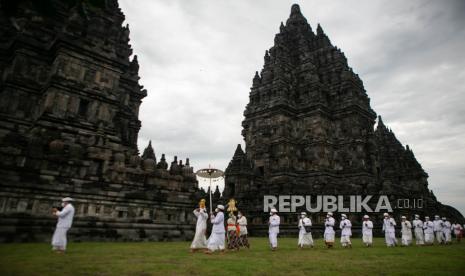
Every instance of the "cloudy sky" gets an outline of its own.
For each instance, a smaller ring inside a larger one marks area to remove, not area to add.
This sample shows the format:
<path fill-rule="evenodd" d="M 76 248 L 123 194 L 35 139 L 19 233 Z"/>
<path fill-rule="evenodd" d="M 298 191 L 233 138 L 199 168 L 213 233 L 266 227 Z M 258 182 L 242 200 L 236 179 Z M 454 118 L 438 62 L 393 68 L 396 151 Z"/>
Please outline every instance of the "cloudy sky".
<path fill-rule="evenodd" d="M 402 0 L 376 1 L 354 1 L 216 0 L 140 0 L 136 1 L 122 0 L 120 4 L 130 26 L 132 47 L 139 58 L 141 82 L 149 92 L 140 109 L 142 128 L 138 139 L 141 151 L 151 139 L 158 158 L 164 152 L 171 161 L 174 154 L 183 159 L 190 156 L 192 165 L 197 169 L 210 165 L 222 169 L 226 167 L 238 143 L 243 143 L 241 135 L 241 123 L 254 73 L 262 68 L 264 51 L 271 47 L 281 21 L 287 21 L 292 3 L 298 3 L 313 29 L 320 23 L 332 42 L 344 51 L 350 65 L 362 78 L 373 108 L 393 130 L 404 145 L 409 144 L 417 158 L 429 175 L 429 186 L 441 202 L 455 206 L 465 215 L 465 1 L 406 1 Z"/>

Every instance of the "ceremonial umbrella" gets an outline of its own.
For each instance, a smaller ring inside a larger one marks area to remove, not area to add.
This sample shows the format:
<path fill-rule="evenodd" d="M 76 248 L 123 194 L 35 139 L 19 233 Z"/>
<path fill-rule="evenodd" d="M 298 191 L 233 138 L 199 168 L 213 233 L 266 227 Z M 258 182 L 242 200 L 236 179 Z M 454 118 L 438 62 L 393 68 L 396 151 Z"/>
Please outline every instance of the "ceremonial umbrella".
<path fill-rule="evenodd" d="M 224 176 L 224 172 L 218 169 L 212 168 L 211 168 L 209 164 L 209 168 L 201 169 L 196 172 L 196 175 L 199 177 L 204 178 L 208 178 L 209 180 L 210 191 L 209 195 L 210 203 L 210 214 L 212 211 L 212 190 L 211 183 L 212 179 L 215 179 L 220 178 Z"/>

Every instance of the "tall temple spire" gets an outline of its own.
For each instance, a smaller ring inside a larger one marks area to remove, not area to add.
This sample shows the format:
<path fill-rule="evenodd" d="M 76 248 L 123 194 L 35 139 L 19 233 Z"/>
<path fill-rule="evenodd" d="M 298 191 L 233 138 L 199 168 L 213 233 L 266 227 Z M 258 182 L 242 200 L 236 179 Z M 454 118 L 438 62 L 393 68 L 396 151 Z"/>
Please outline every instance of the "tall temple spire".
<path fill-rule="evenodd" d="M 244 155 L 244 152 L 241 147 L 241 144 L 238 144 L 235 151 L 233 159 L 235 157 L 240 157 Z"/>
<path fill-rule="evenodd" d="M 382 129 L 386 129 L 386 127 L 384 123 L 383 122 L 381 115 L 379 115 L 378 118 L 378 123 L 377 128 Z"/>
<path fill-rule="evenodd" d="M 259 75 L 258 71 L 256 71 L 253 79 L 253 86 L 255 87 L 259 85 L 261 83 L 261 79 Z"/>
<path fill-rule="evenodd" d="M 303 16 L 300 10 L 300 6 L 297 4 L 293 4 L 291 8 L 291 12 L 290 17 L 303 17 Z"/>
<path fill-rule="evenodd" d="M 323 30 L 323 29 L 319 23 L 318 22 L 317 29 L 317 35 L 320 36 L 325 35 L 324 31 Z"/>
<path fill-rule="evenodd" d="M 297 27 L 298 28 L 303 27 L 307 29 L 309 26 L 306 19 L 302 14 L 300 10 L 300 8 L 298 4 L 294 4 L 291 8 L 291 13 L 289 18 L 286 22 L 286 26 L 290 27 L 291 28 Z"/>

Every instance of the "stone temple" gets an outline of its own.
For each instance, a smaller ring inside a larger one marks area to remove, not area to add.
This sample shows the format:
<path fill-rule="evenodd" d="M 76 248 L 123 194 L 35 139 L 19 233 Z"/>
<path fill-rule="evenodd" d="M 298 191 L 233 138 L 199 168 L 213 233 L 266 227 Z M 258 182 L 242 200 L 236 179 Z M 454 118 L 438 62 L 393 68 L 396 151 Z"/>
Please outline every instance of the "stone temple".
<path fill-rule="evenodd" d="M 137 55 L 130 60 L 132 51 L 129 41 L 129 27 L 121 25 L 125 19 L 116 0 L 72 1 L 2 1 L 0 12 L 0 241 L 22 241 L 49 240 L 56 221 L 51 215 L 51 208 L 60 204 L 60 198 L 67 196 L 75 197 L 76 219 L 70 234 L 72 240 L 156 240 L 189 239 L 193 236 L 194 219 L 192 211 L 203 191 L 198 189 L 198 184 L 188 158 L 184 163 L 176 158 L 169 165 L 163 153 L 158 160 L 150 143 L 140 157 L 136 143 L 141 123 L 138 119 L 139 107 L 147 92 L 139 83 Z"/>
<path fill-rule="evenodd" d="M 248 104 L 245 109 L 242 134 L 245 141 L 245 151 L 238 145 L 226 171 L 224 198 L 234 197 L 251 220 L 251 234 L 263 233 L 267 230 L 266 221 L 268 216 L 263 210 L 263 195 L 389 195 L 390 200 L 409 199 L 411 206 L 414 199 L 422 199 L 422 208 L 399 208 L 394 210 L 398 220 L 401 214 L 412 216 L 416 213 L 423 215 L 442 214 L 453 220 L 463 221 L 462 215 L 454 208 L 438 203 L 432 191 L 428 190 L 427 174 L 418 162 L 409 146 L 404 147 L 379 117 L 375 128 L 376 114 L 370 106 L 370 100 L 359 77 L 348 64 L 347 59 L 342 51 L 332 44 L 320 25 L 313 31 L 297 5 L 293 5 L 290 16 L 285 25 L 281 23 L 280 30 L 274 40 L 274 46 L 265 52 L 263 69 L 254 76 Z M 281 214 L 283 227 L 296 230 L 297 215 L 293 214 Z M 324 213 L 316 213 L 312 215 L 314 222 L 322 224 Z M 361 221 L 362 214 L 349 214 L 350 218 L 356 223 Z M 382 215 L 378 213 L 371 216 L 380 221 Z"/>
<path fill-rule="evenodd" d="M 122 26 L 125 19 L 116 0 L 19 0 L 0 2 L 0 242 L 50 240 L 56 220 L 51 214 L 51 208 L 59 204 L 62 197 L 70 196 L 75 199 L 76 215 L 74 225 L 69 234 L 71 240 L 175 240 L 192 238 L 195 222 L 192 210 L 206 193 L 200 188 L 188 159 L 168 162 L 163 154 L 157 158 L 151 142 L 140 156 L 137 144 L 138 133 L 142 123 L 138 119 L 139 107 L 147 92 L 139 83 L 139 65 L 129 43 L 129 26 Z M 427 175 L 408 146 L 404 148 L 380 117 L 375 130 L 376 114 L 371 108 L 361 80 L 348 65 L 344 54 L 332 44 L 319 25 L 315 34 L 295 4 L 286 25 L 282 24 L 274 46 L 265 54 L 263 70 L 255 75 L 243 123 L 245 151 L 238 146 L 226 171 L 225 188 L 222 196 L 217 186 L 213 195 L 213 204 L 224 203 L 233 196 L 249 218 L 251 233 L 257 235 L 265 233 L 267 214 L 263 212 L 263 196 L 282 194 L 361 194 L 388 195 L 393 198 L 422 198 L 424 209 L 396 209 L 397 214 L 440 214 L 464 221 L 462 215 L 451 207 L 439 203 L 428 188 Z M 283 215 L 283 229 L 295 229 L 296 215 Z M 312 220 L 318 225 L 323 214 L 315 213 Z M 351 218 L 358 220 L 357 215 L 351 214 Z"/>

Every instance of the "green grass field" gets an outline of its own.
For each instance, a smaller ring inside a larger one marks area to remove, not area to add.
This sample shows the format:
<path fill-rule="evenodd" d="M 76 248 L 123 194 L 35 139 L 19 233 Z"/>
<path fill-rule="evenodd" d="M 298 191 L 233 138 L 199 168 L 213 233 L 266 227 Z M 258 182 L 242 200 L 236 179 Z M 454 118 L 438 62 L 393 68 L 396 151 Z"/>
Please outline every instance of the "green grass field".
<path fill-rule="evenodd" d="M 201 253 L 189 253 L 189 242 L 102 243 L 91 242 L 70 244 L 66 255 L 58 255 L 52 252 L 49 245 L 44 243 L 22 244 L 0 244 L 0 275 L 154 275 L 305 275 L 314 274 L 333 275 L 465 275 L 465 243 L 446 246 L 395 248 L 386 248 L 382 239 L 375 239 L 375 246 L 371 248 L 363 248 L 360 239 L 353 239 L 354 247 L 350 249 L 342 249 L 339 245 L 331 250 L 324 249 L 322 240 L 316 240 L 316 248 L 299 250 L 296 245 L 297 239 L 280 238 L 278 251 L 270 252 L 266 238 L 251 238 L 251 250 L 244 249 L 238 252 L 227 252 L 223 255 L 208 255 Z"/>

